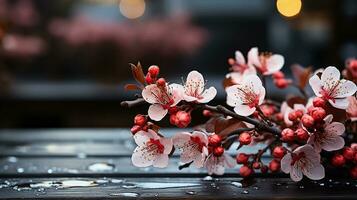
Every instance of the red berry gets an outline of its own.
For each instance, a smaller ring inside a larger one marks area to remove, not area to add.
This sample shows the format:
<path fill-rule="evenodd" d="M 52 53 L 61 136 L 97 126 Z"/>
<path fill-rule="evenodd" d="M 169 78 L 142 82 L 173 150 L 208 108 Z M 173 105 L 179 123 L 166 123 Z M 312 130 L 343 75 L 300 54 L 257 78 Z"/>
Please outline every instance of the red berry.
<path fill-rule="evenodd" d="M 239 153 L 238 155 L 237 153 L 236 160 L 238 164 L 244 164 L 248 163 L 249 158 L 250 156 L 244 153 Z"/>
<path fill-rule="evenodd" d="M 339 167 L 344 165 L 346 161 L 343 155 L 339 154 L 335 154 L 332 158 L 331 160 L 331 164 L 336 167 Z"/>
<path fill-rule="evenodd" d="M 184 128 L 186 127 L 190 124 L 191 120 L 191 114 L 187 112 L 183 111 L 179 111 L 176 113 L 176 117 L 178 121 L 176 125 L 180 128 Z"/>
<path fill-rule="evenodd" d="M 297 118 L 301 118 L 302 117 L 304 113 L 303 110 L 301 110 L 299 109 L 295 111 L 295 114 Z"/>
<path fill-rule="evenodd" d="M 157 85 L 162 87 L 166 85 L 166 80 L 163 78 L 161 78 L 157 80 L 156 83 Z"/>
<path fill-rule="evenodd" d="M 295 112 L 293 111 L 288 114 L 288 118 L 290 121 L 294 121 L 297 120 L 298 117 L 297 116 Z"/>
<path fill-rule="evenodd" d="M 176 112 L 175 114 L 171 114 L 170 117 L 170 123 L 173 125 L 177 125 L 179 122 L 178 118 L 176 116 Z"/>
<path fill-rule="evenodd" d="M 326 102 L 323 98 L 319 97 L 315 97 L 313 100 L 313 106 L 316 107 L 324 107 L 326 104 Z"/>
<path fill-rule="evenodd" d="M 270 171 L 274 172 L 278 172 L 280 169 L 280 162 L 277 160 L 273 159 L 269 164 L 269 167 Z"/>
<path fill-rule="evenodd" d="M 239 141 L 241 145 L 247 145 L 251 143 L 252 139 L 251 134 L 248 132 L 244 132 L 240 134 L 239 137 Z"/>
<path fill-rule="evenodd" d="M 350 169 L 350 174 L 353 179 L 357 179 L 357 166 L 354 166 L 354 167 Z"/>
<path fill-rule="evenodd" d="M 289 84 L 289 81 L 285 79 L 276 79 L 275 78 L 274 83 L 276 86 L 277 87 L 281 89 L 282 89 L 286 88 Z"/>
<path fill-rule="evenodd" d="M 297 135 L 298 140 L 303 141 L 307 141 L 309 137 L 309 135 L 307 131 L 301 128 L 299 128 L 295 131 L 296 137 Z"/>
<path fill-rule="evenodd" d="M 263 174 L 268 172 L 268 168 L 269 170 L 268 166 L 264 165 L 261 167 L 261 173 L 263 173 Z"/>
<path fill-rule="evenodd" d="M 221 144 L 221 138 L 220 136 L 216 134 L 213 134 L 209 136 L 208 139 L 209 145 L 214 146 L 220 146 Z"/>
<path fill-rule="evenodd" d="M 134 125 L 131 129 L 131 133 L 134 134 L 135 134 L 139 131 L 141 130 L 141 126 L 137 125 Z"/>
<path fill-rule="evenodd" d="M 324 109 L 321 107 L 315 107 L 315 108 L 311 110 L 311 115 L 315 121 L 319 122 L 323 120 L 326 117 L 326 113 L 325 109 Z"/>
<path fill-rule="evenodd" d="M 293 130 L 289 128 L 285 128 L 285 130 L 284 128 L 281 134 L 282 135 L 281 139 L 286 142 L 290 142 L 294 140 L 294 137 L 295 135 Z"/>
<path fill-rule="evenodd" d="M 239 172 L 242 177 L 246 177 L 250 176 L 253 172 L 253 170 L 249 167 L 245 165 L 241 167 L 240 166 Z"/>
<path fill-rule="evenodd" d="M 302 123 L 305 127 L 310 128 L 314 125 L 315 122 L 313 117 L 309 115 L 305 114 L 301 119 Z"/>
<path fill-rule="evenodd" d="M 343 150 L 343 155 L 346 160 L 353 160 L 355 155 L 355 151 L 350 147 L 345 147 Z"/>
<path fill-rule="evenodd" d="M 259 169 L 261 167 L 261 163 L 259 162 L 254 162 L 252 165 L 253 168 L 255 169 Z"/>
<path fill-rule="evenodd" d="M 153 77 L 157 77 L 159 73 L 159 67 L 155 65 L 153 65 L 149 67 L 148 71 L 152 78 Z"/>
<path fill-rule="evenodd" d="M 224 153 L 224 148 L 220 146 L 216 147 L 215 147 L 213 151 L 214 156 L 219 157 Z"/>
<path fill-rule="evenodd" d="M 139 114 L 135 116 L 134 119 L 134 124 L 141 126 L 145 125 L 147 121 L 147 118 L 143 115 Z"/>
<path fill-rule="evenodd" d="M 154 83 L 154 79 L 151 77 L 149 73 L 148 72 L 145 78 L 146 83 L 149 84 L 153 84 Z"/>
<path fill-rule="evenodd" d="M 272 153 L 275 158 L 281 159 L 286 153 L 286 149 L 284 147 L 280 146 L 276 146 L 273 151 L 273 153 Z"/>
<path fill-rule="evenodd" d="M 274 79 L 281 79 L 285 78 L 285 76 L 283 72 L 279 71 L 277 72 L 276 72 L 272 75 Z"/>

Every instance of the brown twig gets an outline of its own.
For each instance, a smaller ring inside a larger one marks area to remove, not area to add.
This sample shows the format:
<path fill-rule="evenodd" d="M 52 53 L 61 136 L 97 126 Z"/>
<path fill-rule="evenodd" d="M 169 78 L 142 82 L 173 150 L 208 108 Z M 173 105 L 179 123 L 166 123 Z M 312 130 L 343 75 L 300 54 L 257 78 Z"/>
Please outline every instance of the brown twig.
<path fill-rule="evenodd" d="M 262 156 L 267 150 L 271 148 L 272 145 L 276 142 L 277 142 L 278 138 L 274 138 L 267 146 L 260 150 L 258 152 L 255 156 L 254 160 L 256 161 L 260 161 Z"/>
<path fill-rule="evenodd" d="M 126 107 L 129 108 L 134 107 L 136 106 L 145 104 L 145 100 L 142 98 L 137 98 L 137 99 L 129 101 L 122 101 L 121 104 L 122 107 Z"/>

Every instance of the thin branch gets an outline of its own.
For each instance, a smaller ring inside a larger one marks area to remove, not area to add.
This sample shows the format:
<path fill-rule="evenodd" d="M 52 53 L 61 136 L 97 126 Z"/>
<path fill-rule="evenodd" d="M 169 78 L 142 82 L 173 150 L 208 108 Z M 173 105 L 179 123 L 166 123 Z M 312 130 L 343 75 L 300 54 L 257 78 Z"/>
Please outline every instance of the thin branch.
<path fill-rule="evenodd" d="M 185 168 L 191 167 L 189 166 L 194 162 L 192 161 L 188 163 L 186 163 L 184 164 L 179 166 L 178 169 L 181 170 Z"/>
<path fill-rule="evenodd" d="M 127 107 L 128 108 L 134 107 L 136 106 L 145 104 L 145 100 L 142 98 L 137 98 L 137 99 L 129 101 L 122 101 L 120 105 L 123 107 Z"/>
<path fill-rule="evenodd" d="M 267 150 L 271 148 L 272 145 L 276 142 L 277 142 L 278 138 L 273 138 L 275 139 L 271 141 L 267 146 L 260 150 L 259 150 L 254 159 L 256 161 L 260 161 L 260 160 L 262 156 Z"/>

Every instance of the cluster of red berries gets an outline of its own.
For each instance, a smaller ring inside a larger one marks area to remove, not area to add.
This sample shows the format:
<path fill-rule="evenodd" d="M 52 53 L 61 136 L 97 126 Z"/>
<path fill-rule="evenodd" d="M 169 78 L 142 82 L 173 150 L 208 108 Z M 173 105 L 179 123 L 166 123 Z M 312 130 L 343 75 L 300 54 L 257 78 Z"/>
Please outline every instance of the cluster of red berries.
<path fill-rule="evenodd" d="M 289 86 L 292 82 L 290 79 L 286 79 L 284 73 L 280 71 L 276 72 L 272 75 L 275 86 L 281 89 L 283 89 Z"/>
<path fill-rule="evenodd" d="M 154 65 L 153 65 L 148 68 L 148 72 L 145 77 L 145 80 L 147 84 L 152 84 L 156 82 L 157 80 L 157 76 L 158 78 L 159 72 L 160 70 L 158 66 Z"/>
<path fill-rule="evenodd" d="M 209 153 L 213 153 L 214 156 L 218 157 L 222 156 L 225 150 L 224 149 L 222 146 L 222 140 L 220 136 L 216 134 L 213 134 L 208 137 L 208 147 Z"/>
<path fill-rule="evenodd" d="M 357 179 L 357 145 L 355 144 L 353 145 L 350 146 L 352 147 L 345 147 L 342 151 L 342 152 L 335 153 L 331 159 L 331 164 L 336 167 L 341 167 L 349 165 L 353 165 L 352 166 L 350 169 L 350 175 L 353 179 Z"/>
<path fill-rule="evenodd" d="M 134 134 L 141 130 L 146 131 L 148 130 L 147 120 L 147 116 L 146 116 L 139 114 L 134 117 L 134 125 L 131 129 L 132 134 Z"/>
<path fill-rule="evenodd" d="M 183 111 L 179 111 L 177 107 L 173 107 L 169 109 L 170 117 L 170 122 L 171 124 L 176 126 L 180 128 L 184 128 L 188 126 L 190 124 L 191 120 L 191 116 L 190 112 Z"/>

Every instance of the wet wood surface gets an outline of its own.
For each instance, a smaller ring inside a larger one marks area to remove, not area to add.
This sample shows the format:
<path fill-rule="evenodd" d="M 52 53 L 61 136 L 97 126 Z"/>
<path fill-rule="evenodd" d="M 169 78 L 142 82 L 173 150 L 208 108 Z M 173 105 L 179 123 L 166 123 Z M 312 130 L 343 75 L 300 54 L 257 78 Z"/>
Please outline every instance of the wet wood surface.
<path fill-rule="evenodd" d="M 163 169 L 150 168 L 137 168 L 132 166 L 130 156 L 135 145 L 128 130 L 124 129 L 42 129 L 38 130 L 0 130 L 0 199 L 136 199 L 271 199 L 357 199 L 357 181 L 336 178 L 319 181 L 313 181 L 305 180 L 299 183 L 293 183 L 285 174 L 265 175 L 257 173 L 254 180 L 242 181 L 238 174 L 239 166 L 233 169 L 229 169 L 223 177 L 207 177 L 205 169 L 188 168 L 178 171 L 179 158 L 177 153 L 172 157 L 168 167 Z M 172 136 L 177 130 L 172 129 L 163 131 L 168 136 Z M 263 162 L 267 163 L 271 160 L 266 154 L 263 158 Z M 258 151 L 254 148 L 249 148 L 251 152 Z M 234 154 L 234 149 L 229 153 Z"/>

